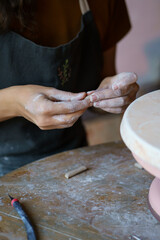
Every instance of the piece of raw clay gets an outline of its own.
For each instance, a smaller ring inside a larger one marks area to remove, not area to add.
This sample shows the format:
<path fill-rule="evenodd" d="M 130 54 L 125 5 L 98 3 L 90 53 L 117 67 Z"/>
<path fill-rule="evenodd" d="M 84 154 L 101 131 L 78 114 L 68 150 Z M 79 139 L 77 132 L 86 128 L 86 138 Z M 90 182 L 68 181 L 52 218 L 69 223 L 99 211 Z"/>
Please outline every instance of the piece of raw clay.
<path fill-rule="evenodd" d="M 134 166 L 140 169 L 144 169 L 143 168 L 139 163 L 135 163 Z"/>
<path fill-rule="evenodd" d="M 66 173 L 65 176 L 67 179 L 68 179 L 82 172 L 87 170 L 87 167 L 85 166 L 81 166 L 73 170 Z"/>

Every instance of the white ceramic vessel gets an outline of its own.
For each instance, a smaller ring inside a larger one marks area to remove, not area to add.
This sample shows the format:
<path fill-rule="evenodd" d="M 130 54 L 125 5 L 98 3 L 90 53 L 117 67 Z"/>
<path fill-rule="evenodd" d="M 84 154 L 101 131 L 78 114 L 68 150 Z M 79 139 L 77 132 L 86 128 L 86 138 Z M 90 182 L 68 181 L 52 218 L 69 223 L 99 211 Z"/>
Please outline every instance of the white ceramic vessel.
<path fill-rule="evenodd" d="M 160 90 L 158 90 L 153 92 L 146 94 L 141 97 L 137 99 L 128 107 L 123 116 L 120 128 L 121 136 L 123 140 L 126 145 L 131 151 L 134 157 L 139 164 L 148 172 L 156 177 L 153 181 L 150 187 L 149 194 L 149 204 L 152 212 L 155 217 L 160 221 Z"/>

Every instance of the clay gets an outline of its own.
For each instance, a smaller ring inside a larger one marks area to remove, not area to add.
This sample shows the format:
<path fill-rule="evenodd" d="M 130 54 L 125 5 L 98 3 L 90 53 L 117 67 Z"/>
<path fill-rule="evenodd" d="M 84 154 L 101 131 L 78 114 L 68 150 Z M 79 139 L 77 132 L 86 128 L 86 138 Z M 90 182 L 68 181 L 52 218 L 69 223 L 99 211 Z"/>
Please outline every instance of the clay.
<path fill-rule="evenodd" d="M 73 170 L 66 173 L 65 176 L 67 179 L 72 177 L 88 169 L 87 168 L 86 166 L 81 166 Z"/>

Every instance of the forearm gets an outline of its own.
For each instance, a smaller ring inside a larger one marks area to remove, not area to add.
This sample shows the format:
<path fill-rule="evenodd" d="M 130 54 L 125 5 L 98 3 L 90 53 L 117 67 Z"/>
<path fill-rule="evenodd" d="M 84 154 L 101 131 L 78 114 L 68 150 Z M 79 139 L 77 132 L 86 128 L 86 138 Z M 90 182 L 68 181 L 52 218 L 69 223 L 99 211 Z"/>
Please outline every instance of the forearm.
<path fill-rule="evenodd" d="M 19 93 L 18 87 L 16 86 L 12 87 L 10 87 L 3 89 L 0 90 L 0 122 L 7 120 L 14 117 L 18 116 L 18 107 L 16 99 Z"/>

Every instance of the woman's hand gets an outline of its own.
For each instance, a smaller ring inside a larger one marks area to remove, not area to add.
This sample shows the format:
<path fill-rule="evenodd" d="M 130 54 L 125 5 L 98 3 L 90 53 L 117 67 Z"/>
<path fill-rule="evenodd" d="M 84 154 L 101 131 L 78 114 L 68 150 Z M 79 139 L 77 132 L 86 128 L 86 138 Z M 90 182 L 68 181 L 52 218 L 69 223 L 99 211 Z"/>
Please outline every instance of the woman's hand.
<path fill-rule="evenodd" d="M 99 87 L 96 91 L 91 91 L 87 93 L 90 97 L 90 102 L 91 100 L 93 106 L 95 107 L 111 113 L 122 113 L 127 107 L 136 97 L 137 92 L 139 88 L 137 82 L 136 84 L 137 79 L 137 75 L 134 73 L 129 73 L 125 72 L 119 74 L 112 77 L 106 77 L 101 83 Z"/>
<path fill-rule="evenodd" d="M 16 86 L 12 87 L 12 98 L 14 102 L 15 100 L 14 107 L 14 111 L 16 116 L 21 116 L 32 122 L 38 126 L 42 130 L 54 129 L 71 127 L 78 119 L 90 105 L 90 100 L 86 98 L 86 93 L 76 93 L 78 94 L 58 90 L 54 88 L 45 87 L 37 85 L 27 85 L 23 86 Z M 13 97 L 14 94 L 14 99 Z"/>

